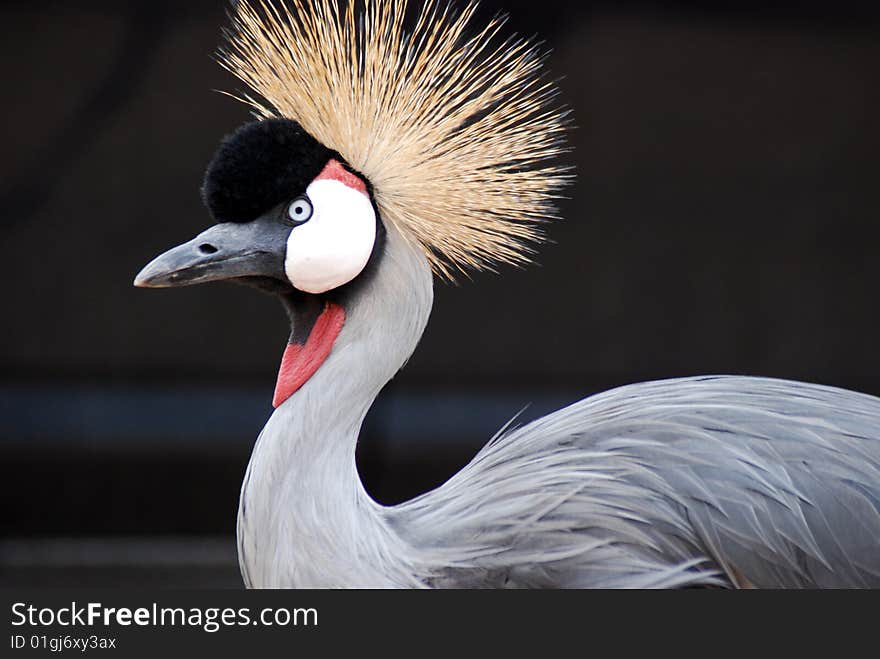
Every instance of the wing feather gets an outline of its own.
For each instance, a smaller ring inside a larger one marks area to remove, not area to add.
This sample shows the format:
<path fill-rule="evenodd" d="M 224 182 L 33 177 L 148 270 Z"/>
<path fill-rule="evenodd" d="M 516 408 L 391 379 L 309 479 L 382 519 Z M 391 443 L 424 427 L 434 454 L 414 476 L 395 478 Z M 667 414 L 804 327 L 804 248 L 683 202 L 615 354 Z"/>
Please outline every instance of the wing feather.
<path fill-rule="evenodd" d="M 526 425 L 499 433 L 464 469 L 436 490 L 388 511 L 390 522 L 425 556 L 426 582 L 440 586 L 656 587 L 752 584 L 758 587 L 880 587 L 880 398 L 829 387 L 767 378 L 716 376 L 659 381 L 621 387 L 589 398 Z"/>

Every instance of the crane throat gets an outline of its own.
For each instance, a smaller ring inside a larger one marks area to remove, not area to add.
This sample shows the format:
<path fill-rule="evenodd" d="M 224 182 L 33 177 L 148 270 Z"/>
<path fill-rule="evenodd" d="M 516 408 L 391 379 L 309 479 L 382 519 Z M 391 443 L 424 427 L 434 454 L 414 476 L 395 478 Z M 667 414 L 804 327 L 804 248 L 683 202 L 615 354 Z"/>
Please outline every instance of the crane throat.
<path fill-rule="evenodd" d="M 273 397 L 273 407 L 277 408 L 309 380 L 328 357 L 345 321 L 345 311 L 341 305 L 327 300 L 322 310 L 304 339 L 296 333 L 292 337 L 283 354 Z"/>

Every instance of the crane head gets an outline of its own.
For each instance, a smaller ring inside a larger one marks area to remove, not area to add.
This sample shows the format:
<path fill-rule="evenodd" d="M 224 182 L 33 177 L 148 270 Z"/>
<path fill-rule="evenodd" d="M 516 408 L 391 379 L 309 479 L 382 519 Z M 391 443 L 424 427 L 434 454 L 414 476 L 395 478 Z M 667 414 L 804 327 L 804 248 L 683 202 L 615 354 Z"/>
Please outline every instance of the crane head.
<path fill-rule="evenodd" d="M 544 78 L 542 48 L 531 40 L 502 36 L 503 16 L 474 29 L 476 2 L 466 2 L 460 10 L 437 0 L 424 1 L 408 22 L 408 0 L 310 0 L 242 0 L 236 4 L 220 63 L 251 89 L 241 97 L 261 120 L 242 127 L 222 143 L 204 179 L 203 198 L 218 224 L 151 261 L 134 280 L 137 287 L 171 287 L 224 279 L 246 283 L 279 294 L 293 319 L 293 333 L 282 366 L 276 403 L 302 385 L 327 356 L 345 320 L 345 302 L 368 281 L 376 282 L 405 261 L 396 255 L 374 269 L 398 239 L 420 257 L 415 270 L 426 264 L 439 276 L 452 280 L 458 273 L 529 262 L 564 186 L 572 180 L 569 168 L 551 162 L 564 151 L 570 113 L 557 103 L 557 86 Z"/>

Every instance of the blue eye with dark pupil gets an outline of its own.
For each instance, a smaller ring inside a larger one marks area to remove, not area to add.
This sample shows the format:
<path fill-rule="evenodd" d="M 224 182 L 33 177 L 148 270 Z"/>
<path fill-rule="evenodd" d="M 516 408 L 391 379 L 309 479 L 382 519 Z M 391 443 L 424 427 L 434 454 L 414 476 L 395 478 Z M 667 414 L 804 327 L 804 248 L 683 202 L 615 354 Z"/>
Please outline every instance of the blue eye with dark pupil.
<path fill-rule="evenodd" d="M 305 196 L 301 196 L 291 202 L 287 210 L 287 218 L 295 224 L 301 224 L 307 221 L 312 216 L 313 208 L 309 199 Z"/>

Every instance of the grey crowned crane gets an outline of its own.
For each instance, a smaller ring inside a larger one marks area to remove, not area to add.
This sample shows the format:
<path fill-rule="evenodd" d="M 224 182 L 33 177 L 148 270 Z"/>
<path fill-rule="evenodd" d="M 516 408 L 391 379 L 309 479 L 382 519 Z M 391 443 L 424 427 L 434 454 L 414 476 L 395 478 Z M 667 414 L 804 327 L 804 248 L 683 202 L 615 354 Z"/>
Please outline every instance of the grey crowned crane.
<path fill-rule="evenodd" d="M 241 572 L 248 587 L 880 587 L 880 398 L 824 386 L 756 377 L 696 377 L 631 385 L 593 396 L 526 425 L 499 432 L 471 462 L 439 488 L 397 506 L 385 507 L 370 499 L 356 472 L 355 448 L 362 421 L 378 393 L 414 352 L 431 311 L 433 278 L 505 263 L 526 263 L 569 173 L 551 161 L 565 148 L 566 112 L 555 104 L 555 87 L 543 79 L 541 54 L 529 40 L 499 39 L 499 19 L 466 36 L 475 5 L 457 11 L 429 0 L 415 14 L 411 29 L 404 29 L 405 0 L 367 0 L 361 9 L 327 0 L 291 0 L 289 5 L 238 3 L 221 62 L 253 90 L 245 99 L 258 116 L 223 141 L 207 170 L 202 196 L 218 224 L 151 261 L 136 278 L 137 287 L 168 287 L 231 279 L 274 293 L 289 312 L 291 332 L 278 375 L 273 413 L 256 442 L 241 490 L 237 533 Z"/>

